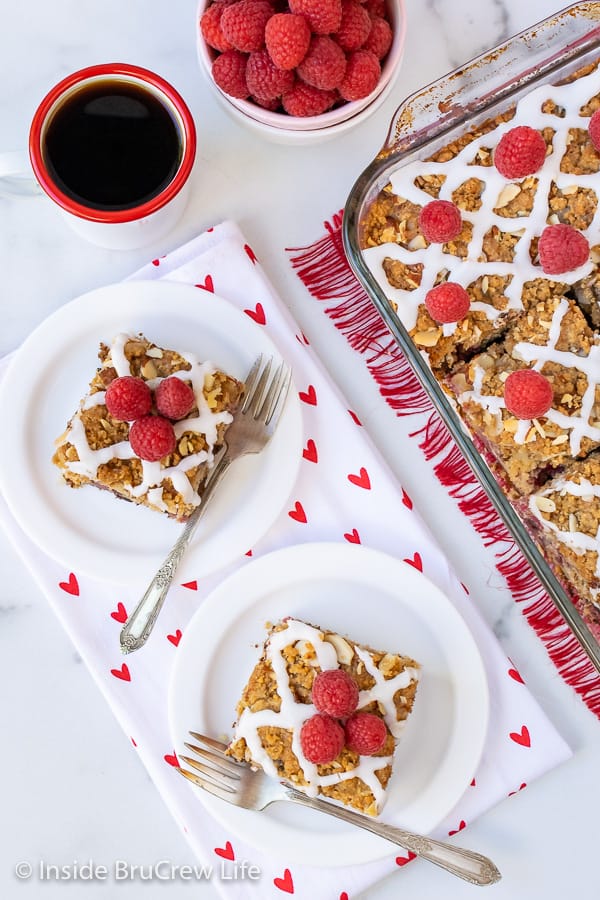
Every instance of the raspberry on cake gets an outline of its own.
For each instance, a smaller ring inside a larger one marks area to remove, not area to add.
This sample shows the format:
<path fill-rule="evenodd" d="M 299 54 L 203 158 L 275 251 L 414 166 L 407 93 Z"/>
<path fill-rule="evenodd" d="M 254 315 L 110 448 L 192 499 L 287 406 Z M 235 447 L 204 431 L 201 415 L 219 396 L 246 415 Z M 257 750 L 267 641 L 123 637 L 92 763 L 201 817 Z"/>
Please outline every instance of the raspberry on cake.
<path fill-rule="evenodd" d="M 503 340 L 492 344 L 465 364 L 456 367 L 446 382 L 455 396 L 463 417 L 473 433 L 503 468 L 512 484 L 522 493 L 530 493 L 556 470 L 574 458 L 582 457 L 600 445 L 600 344 L 574 301 L 563 298 L 553 298 L 519 317 Z M 540 374 L 551 387 L 540 407 L 518 410 L 523 413 L 538 412 L 538 417 L 519 415 L 508 408 L 505 387 L 512 373 L 533 368 L 536 385 Z M 547 399 L 552 399 L 548 409 Z"/>
<path fill-rule="evenodd" d="M 109 346 L 101 344 L 99 354 L 101 364 L 91 382 L 89 390 L 59 439 L 53 459 L 69 486 L 78 487 L 88 484 L 110 491 L 120 497 L 162 512 L 183 522 L 201 502 L 202 487 L 213 464 L 239 401 L 243 387 L 237 380 L 219 370 L 210 362 L 201 360 L 194 354 L 160 347 L 141 335 L 119 334 Z"/>
<path fill-rule="evenodd" d="M 382 807 L 392 770 L 394 749 L 413 707 L 419 676 L 419 664 L 409 657 L 399 654 L 373 650 L 346 637 L 293 618 L 287 618 L 270 628 L 260 658 L 250 675 L 237 707 L 238 717 L 227 753 L 236 759 L 259 767 L 275 778 L 286 781 L 311 796 L 322 795 L 370 815 L 377 815 Z"/>

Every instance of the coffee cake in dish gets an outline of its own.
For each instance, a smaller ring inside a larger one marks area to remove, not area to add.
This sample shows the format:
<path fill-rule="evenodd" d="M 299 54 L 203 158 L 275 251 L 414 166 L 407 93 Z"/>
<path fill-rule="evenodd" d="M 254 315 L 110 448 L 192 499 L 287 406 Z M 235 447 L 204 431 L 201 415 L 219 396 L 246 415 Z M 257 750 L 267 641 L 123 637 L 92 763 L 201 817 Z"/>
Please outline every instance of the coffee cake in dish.
<path fill-rule="evenodd" d="M 595 564 L 599 550 L 597 529 L 589 521 L 589 494 L 562 486 L 562 507 L 569 506 L 566 522 L 586 522 L 589 527 L 564 530 L 550 515 L 536 514 L 535 497 L 548 507 L 556 502 L 544 492 L 595 468 L 600 442 L 600 74 L 597 61 L 554 84 L 536 87 L 507 109 L 457 136 L 425 159 L 412 159 L 389 169 L 388 183 L 364 207 L 359 228 L 362 258 L 500 484 L 518 510 L 554 571 L 589 617 L 600 617 Z M 580 531 L 586 539 L 577 544 Z"/>
<path fill-rule="evenodd" d="M 510 483 L 526 495 L 573 458 L 583 457 L 600 444 L 600 346 L 581 311 L 574 302 L 566 297 L 551 297 L 549 301 L 540 301 L 526 314 L 519 315 L 502 340 L 493 343 L 466 363 L 456 365 L 448 380 L 464 419 L 507 473 Z M 552 388 L 552 405 L 541 417 L 521 418 L 506 407 L 505 386 L 510 373 L 530 368 L 546 377 Z"/>
<path fill-rule="evenodd" d="M 162 512 L 184 522 L 201 502 L 202 486 L 223 443 L 224 436 L 242 393 L 243 385 L 208 361 L 203 361 L 193 353 L 160 347 L 142 335 L 118 334 L 109 346 L 101 343 L 99 353 L 100 365 L 90 383 L 88 392 L 57 442 L 53 460 L 69 486 L 93 485 L 112 492 L 117 496 Z"/>
<path fill-rule="evenodd" d="M 293 618 L 287 618 L 270 628 L 262 653 L 247 682 L 237 708 L 238 718 L 228 752 L 234 758 L 256 765 L 275 778 L 286 781 L 311 796 L 322 795 L 370 815 L 377 815 L 383 805 L 392 770 L 394 749 L 412 709 L 419 677 L 419 664 L 412 659 L 399 654 L 373 650 L 346 637 Z"/>
<path fill-rule="evenodd" d="M 600 605 L 600 452 L 594 452 L 585 458 L 566 467 L 553 479 L 549 481 L 538 491 L 519 501 L 521 513 L 555 567 L 567 581 L 575 585 L 583 607 L 582 611 L 596 624 L 596 634 L 600 637 L 600 618 L 596 610 Z"/>

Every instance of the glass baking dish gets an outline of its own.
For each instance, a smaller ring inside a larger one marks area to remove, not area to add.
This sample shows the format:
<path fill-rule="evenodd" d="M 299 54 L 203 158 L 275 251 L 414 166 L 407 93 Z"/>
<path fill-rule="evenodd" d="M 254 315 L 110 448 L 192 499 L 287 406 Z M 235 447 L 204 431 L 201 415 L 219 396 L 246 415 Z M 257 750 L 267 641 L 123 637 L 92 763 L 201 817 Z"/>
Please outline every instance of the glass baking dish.
<path fill-rule="evenodd" d="M 471 128 L 507 110 L 526 93 L 541 84 L 552 84 L 567 77 L 600 55 L 600 2 L 584 2 L 572 5 L 515 36 L 406 98 L 394 113 L 384 146 L 354 184 L 345 207 L 343 221 L 344 248 L 351 266 L 425 389 L 490 500 L 543 585 L 595 666 L 600 672 L 600 645 L 548 564 L 475 446 L 458 416 L 367 264 L 361 249 L 361 225 L 366 209 L 388 182 L 393 171 L 415 160 L 425 160 L 462 133 L 467 125 Z"/>

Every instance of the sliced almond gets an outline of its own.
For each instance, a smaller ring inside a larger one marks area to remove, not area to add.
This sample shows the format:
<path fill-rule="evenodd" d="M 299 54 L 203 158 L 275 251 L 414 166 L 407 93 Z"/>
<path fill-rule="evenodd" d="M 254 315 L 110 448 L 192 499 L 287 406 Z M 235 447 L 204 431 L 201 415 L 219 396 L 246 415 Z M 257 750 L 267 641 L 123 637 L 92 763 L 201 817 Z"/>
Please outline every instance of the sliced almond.
<path fill-rule="evenodd" d="M 573 194 L 577 193 L 578 189 L 578 185 L 570 185 L 566 187 L 561 189 L 561 191 L 562 195 L 567 196 L 573 195 Z"/>
<path fill-rule="evenodd" d="M 438 329 L 435 330 L 419 331 L 414 334 L 413 337 L 414 342 L 425 347 L 432 347 L 436 345 L 441 335 L 441 331 Z"/>
<path fill-rule="evenodd" d="M 569 513 L 569 531 L 571 532 L 575 532 L 578 530 L 576 517 L 573 513 Z"/>
<path fill-rule="evenodd" d="M 496 209 L 502 208 L 506 206 L 521 193 L 521 188 L 515 184 L 507 184 L 502 190 L 499 195 L 495 205 Z"/>
<path fill-rule="evenodd" d="M 151 360 L 148 360 L 141 369 L 141 373 L 143 377 L 147 380 L 151 380 L 157 376 L 157 372 L 156 368 L 154 364 Z"/>
<path fill-rule="evenodd" d="M 566 434 L 561 434 L 552 440 L 552 445 L 554 446 L 558 446 L 568 441 L 568 435 Z"/>
<path fill-rule="evenodd" d="M 163 356 L 163 352 L 161 348 L 155 346 L 150 348 L 146 352 L 146 356 L 152 358 L 161 359 Z"/>
<path fill-rule="evenodd" d="M 543 512 L 551 513 L 556 511 L 556 505 L 554 501 L 550 498 L 545 496 L 538 496 L 534 497 L 534 501 L 539 510 Z"/>
<path fill-rule="evenodd" d="M 414 250 L 425 249 L 427 245 L 425 238 L 421 234 L 417 234 L 412 240 L 408 242 L 408 249 L 414 251 Z"/>
<path fill-rule="evenodd" d="M 339 663 L 343 665 L 350 665 L 351 662 L 354 655 L 354 650 L 346 640 L 337 634 L 326 634 L 324 639 L 334 647 Z"/>

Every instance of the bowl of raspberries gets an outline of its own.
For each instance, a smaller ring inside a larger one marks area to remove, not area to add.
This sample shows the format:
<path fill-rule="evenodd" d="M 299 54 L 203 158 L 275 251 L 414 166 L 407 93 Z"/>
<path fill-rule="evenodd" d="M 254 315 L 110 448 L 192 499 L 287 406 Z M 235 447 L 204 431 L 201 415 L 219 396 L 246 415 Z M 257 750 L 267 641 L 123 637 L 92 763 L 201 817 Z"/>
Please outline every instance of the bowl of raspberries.
<path fill-rule="evenodd" d="M 405 36 L 405 17 L 403 0 L 200 0 L 198 11 L 197 46 L 201 68 L 228 110 L 237 118 L 277 140 L 305 143 L 334 136 L 362 121 L 379 107 L 388 95 L 400 67 Z"/>

